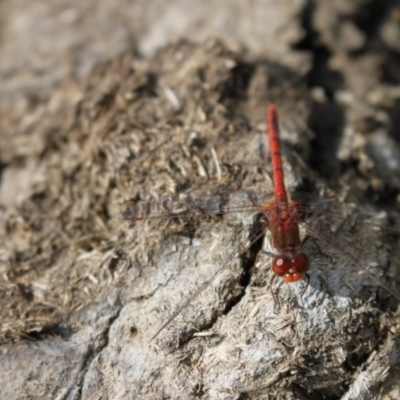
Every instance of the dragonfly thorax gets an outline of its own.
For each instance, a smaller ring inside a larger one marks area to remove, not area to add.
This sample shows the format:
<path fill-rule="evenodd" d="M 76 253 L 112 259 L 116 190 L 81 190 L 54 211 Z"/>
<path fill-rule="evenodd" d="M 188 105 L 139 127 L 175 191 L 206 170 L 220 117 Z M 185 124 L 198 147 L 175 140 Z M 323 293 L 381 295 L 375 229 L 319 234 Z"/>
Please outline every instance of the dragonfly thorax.
<path fill-rule="evenodd" d="M 283 280 L 287 282 L 294 282 L 302 279 L 304 274 L 308 271 L 310 265 L 309 260 L 306 254 L 300 252 L 291 257 L 284 255 L 279 255 L 274 258 L 272 267 L 274 273 L 278 276 L 282 277 Z"/>

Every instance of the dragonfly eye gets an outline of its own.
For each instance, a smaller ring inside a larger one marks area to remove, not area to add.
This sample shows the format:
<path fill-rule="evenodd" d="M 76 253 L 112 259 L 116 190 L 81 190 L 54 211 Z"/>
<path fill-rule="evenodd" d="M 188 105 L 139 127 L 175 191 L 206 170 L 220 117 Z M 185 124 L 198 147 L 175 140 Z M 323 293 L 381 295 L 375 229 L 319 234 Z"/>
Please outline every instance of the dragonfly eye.
<path fill-rule="evenodd" d="M 289 257 L 283 255 L 275 256 L 272 267 L 274 273 L 278 276 L 282 276 L 286 274 L 288 272 L 292 265 L 292 263 Z"/>
<path fill-rule="evenodd" d="M 293 262 L 293 266 L 297 272 L 304 273 L 308 271 L 310 266 L 310 263 L 308 258 L 306 254 L 302 253 L 297 253 L 294 258 Z"/>

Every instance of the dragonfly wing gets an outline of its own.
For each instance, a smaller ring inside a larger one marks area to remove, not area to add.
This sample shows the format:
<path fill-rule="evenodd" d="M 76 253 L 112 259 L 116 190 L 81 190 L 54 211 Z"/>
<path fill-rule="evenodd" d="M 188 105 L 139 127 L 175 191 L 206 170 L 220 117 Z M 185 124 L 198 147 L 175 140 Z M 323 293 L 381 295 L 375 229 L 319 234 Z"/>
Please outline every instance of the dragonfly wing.
<path fill-rule="evenodd" d="M 270 198 L 270 194 L 261 195 L 257 195 L 251 191 L 241 189 L 237 190 L 226 187 L 218 187 L 210 191 L 193 191 L 180 193 L 160 201 L 151 201 L 134 206 L 125 208 L 121 213 L 115 216 L 115 218 L 130 221 L 138 221 L 146 219 L 189 217 L 200 214 L 210 215 L 223 214 L 235 212 L 257 212 L 266 199 Z"/>
<path fill-rule="evenodd" d="M 335 197 L 322 198 L 302 192 L 298 192 L 291 194 L 291 198 L 296 204 L 296 209 L 303 215 L 302 219 L 304 220 L 310 217 L 328 217 L 337 222 L 348 222 L 352 224 L 359 224 L 368 227 L 373 227 L 385 231 L 400 234 L 400 229 L 381 225 L 370 220 L 376 218 L 377 214 L 372 214 L 369 218 L 365 216 L 364 212 L 361 214 L 359 209 L 353 205 L 351 210 L 351 214 L 349 214 L 349 209 L 346 209 Z M 380 218 L 388 216 L 384 213 L 380 214 Z M 396 226 L 399 226 L 399 222 L 395 220 Z"/>
<path fill-rule="evenodd" d="M 351 247 L 342 240 L 340 240 L 333 236 L 328 237 L 323 234 L 310 226 L 307 226 L 307 230 L 308 234 L 328 247 L 334 250 L 339 254 L 346 260 L 359 269 L 362 273 L 366 275 L 372 280 L 382 287 L 400 301 L 400 293 L 396 289 L 389 285 L 381 279 L 374 273 L 369 270 L 366 266 L 367 264 L 364 259 L 360 257 L 360 253 L 356 251 L 354 246 Z"/>
<path fill-rule="evenodd" d="M 215 278 L 223 272 L 231 263 L 231 262 L 237 258 L 245 252 L 258 240 L 264 235 L 266 230 L 268 227 L 268 223 L 264 223 L 259 225 L 256 230 L 250 237 L 241 242 L 237 249 L 226 258 L 224 262 L 209 278 L 205 280 L 195 292 L 178 308 L 174 312 L 160 327 L 152 337 L 150 340 L 151 341 L 159 335 L 162 330 L 163 330 L 185 309 L 213 282 Z"/>

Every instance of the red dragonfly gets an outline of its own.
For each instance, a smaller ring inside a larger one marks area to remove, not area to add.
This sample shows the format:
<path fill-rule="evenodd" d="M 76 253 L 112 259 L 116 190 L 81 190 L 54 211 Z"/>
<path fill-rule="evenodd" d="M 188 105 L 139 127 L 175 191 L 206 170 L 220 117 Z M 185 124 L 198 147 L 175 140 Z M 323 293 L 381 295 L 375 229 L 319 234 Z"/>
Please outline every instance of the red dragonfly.
<path fill-rule="evenodd" d="M 312 239 L 318 248 L 317 240 L 339 252 L 346 260 L 360 269 L 399 300 L 400 294 L 369 271 L 351 248 L 347 247 L 341 242 L 336 239 L 323 235 L 310 225 L 306 226 L 307 236 L 301 241 L 299 224 L 311 216 L 328 214 L 337 219 L 346 220 L 351 220 L 337 213 L 332 212 L 332 204 L 328 203 L 330 210 L 323 209 L 313 200 L 289 201 L 285 185 L 282 164 L 277 111 L 275 104 L 270 104 L 267 111 L 266 123 L 272 167 L 274 198 L 266 196 L 258 196 L 248 190 L 240 190 L 241 195 L 245 196 L 245 200 L 233 201 L 229 199 L 233 192 L 240 192 L 227 188 L 217 188 L 209 193 L 193 194 L 181 194 L 157 203 L 147 203 L 140 206 L 124 210 L 117 218 L 133 222 L 151 219 L 188 217 L 198 214 L 223 214 L 233 212 L 255 212 L 263 216 L 262 222 L 253 235 L 239 245 L 238 249 L 227 257 L 222 265 L 206 280 L 202 283 L 195 293 L 184 302 L 162 325 L 153 336 L 152 340 L 198 297 L 201 292 L 223 271 L 229 266 L 232 261 L 247 250 L 269 230 L 272 238 L 272 244 L 275 249 L 275 254 L 261 249 L 258 255 L 264 254 L 273 257 L 272 268 L 274 274 L 270 284 L 278 276 L 286 282 L 295 282 L 301 280 L 304 276 L 309 281 L 308 271 L 310 266 L 309 257 L 301 249 L 308 238 Z M 386 228 L 367 222 L 362 222 L 367 225 L 388 230 L 398 234 L 400 231 L 390 228 Z"/>

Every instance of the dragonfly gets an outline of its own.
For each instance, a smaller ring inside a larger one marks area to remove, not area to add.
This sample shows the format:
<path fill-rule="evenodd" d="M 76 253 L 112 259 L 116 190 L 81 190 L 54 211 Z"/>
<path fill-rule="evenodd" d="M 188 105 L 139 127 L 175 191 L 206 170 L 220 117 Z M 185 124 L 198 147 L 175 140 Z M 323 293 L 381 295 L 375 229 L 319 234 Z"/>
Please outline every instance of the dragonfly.
<path fill-rule="evenodd" d="M 252 235 L 240 244 L 208 278 L 202 282 L 196 291 L 182 303 L 159 328 L 150 340 L 155 338 L 214 281 L 216 277 L 229 267 L 233 260 L 243 254 L 269 231 L 274 252 L 261 249 L 257 255 L 256 260 L 262 255 L 272 256 L 272 267 L 273 275 L 270 283 L 271 287 L 275 278 L 279 278 L 286 282 L 296 282 L 305 278 L 307 282 L 306 290 L 310 279 L 308 274 L 311 264 L 308 255 L 302 250 L 308 239 L 312 239 L 321 253 L 318 241 L 340 253 L 348 262 L 355 266 L 399 300 L 400 294 L 367 269 L 354 250 L 339 240 L 322 234 L 310 224 L 306 224 L 306 236 L 301 240 L 300 225 L 312 217 L 327 214 L 338 220 L 354 221 L 336 211 L 329 199 L 322 203 L 314 200 L 312 196 L 294 195 L 290 201 L 285 184 L 281 150 L 279 125 L 277 108 L 274 103 L 270 103 L 267 109 L 266 118 L 267 134 L 272 168 L 273 196 L 263 194 L 259 195 L 253 191 L 244 189 L 238 190 L 226 187 L 218 187 L 208 192 L 181 193 L 158 202 L 150 202 L 123 210 L 116 218 L 135 223 L 140 221 L 176 218 L 187 218 L 197 215 L 221 215 L 229 213 L 250 212 L 257 213 L 263 217 Z M 400 230 L 385 227 L 369 222 L 356 220 L 355 223 L 361 223 L 399 234 Z"/>

